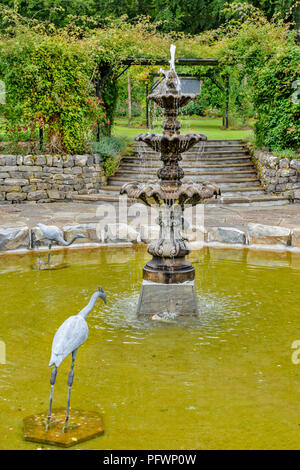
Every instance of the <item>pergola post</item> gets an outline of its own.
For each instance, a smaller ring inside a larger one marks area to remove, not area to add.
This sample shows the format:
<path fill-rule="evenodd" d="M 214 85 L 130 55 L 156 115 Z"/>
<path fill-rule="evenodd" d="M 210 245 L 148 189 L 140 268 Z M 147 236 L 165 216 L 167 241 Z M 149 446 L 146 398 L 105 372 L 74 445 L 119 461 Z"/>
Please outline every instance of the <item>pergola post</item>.
<path fill-rule="evenodd" d="M 229 123 L 229 88 L 230 84 L 229 79 L 229 73 L 227 73 L 226 76 L 226 109 L 225 124 L 225 128 L 228 129 Z"/>
<path fill-rule="evenodd" d="M 149 89 L 148 83 L 146 83 L 146 127 L 149 128 L 149 103 L 148 99 Z"/>
<path fill-rule="evenodd" d="M 100 64 L 98 67 L 98 71 L 96 81 L 96 96 L 99 100 L 100 98 Z M 99 143 L 100 139 L 100 126 L 98 121 L 97 123 L 97 140 Z"/>

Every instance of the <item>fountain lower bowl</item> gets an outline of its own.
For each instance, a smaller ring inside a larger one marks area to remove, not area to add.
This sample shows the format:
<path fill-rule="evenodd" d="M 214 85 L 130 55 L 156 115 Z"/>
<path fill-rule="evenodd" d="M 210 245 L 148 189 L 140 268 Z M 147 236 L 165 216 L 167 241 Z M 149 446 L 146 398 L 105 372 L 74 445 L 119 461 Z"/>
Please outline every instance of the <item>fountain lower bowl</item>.
<path fill-rule="evenodd" d="M 217 198 L 221 193 L 219 187 L 213 183 L 197 183 L 191 182 L 183 183 L 176 181 L 151 181 L 146 183 L 134 182 L 126 183 L 121 189 L 120 194 L 127 194 L 129 198 L 135 199 L 149 206 L 155 205 L 174 204 L 179 204 L 182 208 L 186 205 L 190 205 L 194 206 L 214 197 Z"/>

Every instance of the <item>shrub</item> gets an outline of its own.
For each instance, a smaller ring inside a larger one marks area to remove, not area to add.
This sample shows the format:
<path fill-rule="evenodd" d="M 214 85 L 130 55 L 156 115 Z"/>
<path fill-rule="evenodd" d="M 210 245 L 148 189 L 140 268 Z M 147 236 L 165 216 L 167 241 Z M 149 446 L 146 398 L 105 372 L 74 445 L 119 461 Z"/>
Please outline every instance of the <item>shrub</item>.
<path fill-rule="evenodd" d="M 292 149 L 291 149 L 288 148 L 283 150 L 273 149 L 272 153 L 276 156 L 282 158 L 286 158 L 295 159 L 300 158 L 300 154 L 298 151 L 298 153 Z"/>
<path fill-rule="evenodd" d="M 58 35 L 46 36 L 39 33 L 35 34 L 28 31 L 21 31 L 17 38 L 7 39 L 0 44 L 0 76 L 4 78 L 7 90 L 7 99 L 4 108 L 4 115 L 8 124 L 8 129 L 12 129 L 16 137 L 21 138 L 25 128 L 33 132 L 37 129 L 42 128 L 46 131 L 50 145 L 50 151 L 57 152 L 79 153 L 89 150 L 88 139 L 91 127 L 96 121 L 104 121 L 104 111 L 103 102 L 94 97 L 94 90 L 90 83 L 90 78 L 93 66 L 93 61 L 87 57 L 85 47 L 72 38 Z"/>
<path fill-rule="evenodd" d="M 295 149 L 300 147 L 300 104 L 293 100 L 292 94 L 294 93 L 293 85 L 300 76 L 300 55 L 299 48 L 295 45 L 290 45 L 281 53 L 275 56 L 262 67 L 255 81 L 255 86 L 253 92 L 254 102 L 258 116 L 255 126 L 255 130 L 258 144 L 264 145 L 272 149 L 278 149 L 291 148 Z"/>
<path fill-rule="evenodd" d="M 182 111 L 185 115 L 190 116 L 195 116 L 193 115 L 199 116 L 203 116 L 204 110 L 204 103 L 198 98 L 196 102 L 191 102 L 182 109 Z"/>
<path fill-rule="evenodd" d="M 113 137 L 102 137 L 99 142 L 94 142 L 93 145 L 94 152 L 99 154 L 103 169 L 105 175 L 108 176 L 112 175 L 118 167 L 121 153 L 126 146 L 126 140 L 121 138 Z"/>
<path fill-rule="evenodd" d="M 300 49 L 295 43 L 295 33 L 289 30 L 289 25 L 284 24 L 281 20 L 268 22 L 258 9 L 252 8 L 252 15 L 242 21 L 236 21 L 227 25 L 227 34 L 219 41 L 218 54 L 225 67 L 232 68 L 236 81 L 240 81 L 242 93 L 247 93 L 248 103 L 252 106 L 257 119 L 255 126 L 256 142 L 258 146 L 265 146 L 271 149 L 298 148 L 300 132 L 300 103 L 293 102 L 292 95 L 295 90 L 292 86 L 300 76 Z M 234 3 L 236 9 L 242 4 Z"/>

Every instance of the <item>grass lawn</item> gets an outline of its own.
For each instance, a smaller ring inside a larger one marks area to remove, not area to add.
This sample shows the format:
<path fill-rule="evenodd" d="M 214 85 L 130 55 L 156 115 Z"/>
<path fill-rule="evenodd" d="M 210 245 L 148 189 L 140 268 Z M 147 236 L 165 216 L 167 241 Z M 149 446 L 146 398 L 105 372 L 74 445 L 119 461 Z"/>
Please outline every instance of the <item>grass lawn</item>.
<path fill-rule="evenodd" d="M 181 120 L 182 127 L 181 132 L 182 134 L 195 132 L 196 133 L 202 133 L 206 135 L 208 139 L 248 139 L 250 135 L 253 135 L 253 130 L 249 129 L 245 130 L 221 129 L 222 123 L 222 119 L 218 118 L 219 119 L 201 119 Z M 161 133 L 161 122 L 155 123 L 154 129 L 147 129 L 143 127 L 138 128 L 136 127 L 126 127 L 127 121 L 125 120 L 116 120 L 116 123 L 113 127 L 112 134 L 119 137 L 126 137 L 132 139 L 138 134 L 145 132 Z"/>

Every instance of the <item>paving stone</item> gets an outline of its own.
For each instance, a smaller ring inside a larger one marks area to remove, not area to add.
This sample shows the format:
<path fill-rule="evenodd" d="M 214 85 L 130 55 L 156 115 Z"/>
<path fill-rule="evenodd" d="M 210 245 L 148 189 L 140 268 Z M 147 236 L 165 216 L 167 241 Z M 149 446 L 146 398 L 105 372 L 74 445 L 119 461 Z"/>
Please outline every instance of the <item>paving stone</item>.
<path fill-rule="evenodd" d="M 19 228 L 0 228 L 0 250 L 13 250 L 22 247 L 27 247 L 29 243 L 29 231 L 28 227 L 21 227 Z"/>
<path fill-rule="evenodd" d="M 248 236 L 249 244 L 275 245 L 273 244 L 285 245 L 285 246 L 290 244 L 291 235 L 291 231 L 289 228 L 274 226 L 250 223 L 248 226 Z"/>
<path fill-rule="evenodd" d="M 281 158 L 279 164 L 279 168 L 284 169 L 288 169 L 290 166 L 290 160 L 286 158 Z"/>
<path fill-rule="evenodd" d="M 97 234 L 97 223 L 89 223 L 85 224 L 80 224 L 68 225 L 63 227 L 63 231 L 65 240 L 68 242 L 77 234 L 81 234 L 85 235 L 86 238 L 80 238 L 76 239 L 75 243 L 87 243 L 88 241 L 99 242 L 99 238 Z"/>
<path fill-rule="evenodd" d="M 294 192 L 294 196 L 295 200 L 300 201 L 300 189 L 295 189 Z"/>
<path fill-rule="evenodd" d="M 61 200 L 65 198 L 65 194 L 63 192 L 56 190 L 47 190 L 48 197 L 51 199 L 56 200 Z"/>
<path fill-rule="evenodd" d="M 97 229 L 98 231 L 99 237 L 102 242 L 111 242 L 126 241 L 136 243 L 141 243 L 141 238 L 140 233 L 133 228 L 129 225 L 125 223 L 113 223 L 111 224 L 107 224 L 104 226 L 99 225 Z"/>
<path fill-rule="evenodd" d="M 74 157 L 71 155 L 69 155 L 63 158 L 63 167 L 65 168 L 69 168 L 74 166 Z"/>
<path fill-rule="evenodd" d="M 300 247 L 300 226 L 299 228 L 295 228 L 292 230 L 291 239 L 291 245 L 295 247 Z"/>
<path fill-rule="evenodd" d="M 36 157 L 36 165 L 45 165 L 46 163 L 46 157 L 41 155 L 40 155 Z"/>
<path fill-rule="evenodd" d="M 7 201 L 11 201 L 18 202 L 23 201 L 28 198 L 26 193 L 16 192 L 10 192 L 6 194 L 6 199 Z"/>
<path fill-rule="evenodd" d="M 47 195 L 46 191 L 42 190 L 38 190 L 40 191 L 33 191 L 28 193 L 27 199 L 30 201 L 45 199 L 47 199 Z"/>
<path fill-rule="evenodd" d="M 292 168 L 296 170 L 300 170 L 300 159 L 292 159 L 290 163 L 290 168 Z"/>
<path fill-rule="evenodd" d="M 30 155 L 27 155 L 26 157 L 25 155 L 23 159 L 24 165 L 33 166 L 35 164 L 35 160 L 34 156 Z"/>
<path fill-rule="evenodd" d="M 5 184 L 9 186 L 21 186 L 29 184 L 27 179 L 23 179 L 19 178 L 20 179 L 14 178 L 6 178 L 5 180 Z"/>
<path fill-rule="evenodd" d="M 207 242 L 215 242 L 235 244 L 245 244 L 246 240 L 246 235 L 244 231 L 235 228 L 229 227 L 215 227 L 208 229 L 207 238 Z"/>
<path fill-rule="evenodd" d="M 203 226 L 197 225 L 190 225 L 187 230 L 186 232 L 186 236 L 187 236 L 189 242 L 197 242 L 195 241 L 202 242 L 207 241 L 207 231 Z"/>
<path fill-rule="evenodd" d="M 14 155 L 6 155 L 5 158 L 5 164 L 8 165 L 16 165 L 17 161 L 16 156 Z"/>
<path fill-rule="evenodd" d="M 159 225 L 154 225 L 142 224 L 141 223 L 139 232 L 140 232 L 141 241 L 148 244 L 151 241 L 155 240 L 159 238 L 160 229 Z"/>
<path fill-rule="evenodd" d="M 75 155 L 75 165 L 77 165 L 81 167 L 85 167 L 87 163 L 88 157 L 88 155 Z"/>

